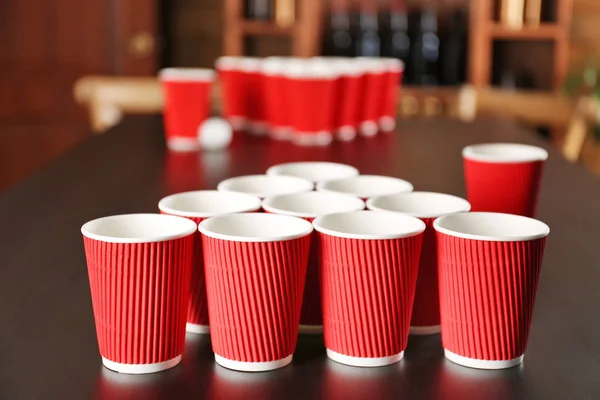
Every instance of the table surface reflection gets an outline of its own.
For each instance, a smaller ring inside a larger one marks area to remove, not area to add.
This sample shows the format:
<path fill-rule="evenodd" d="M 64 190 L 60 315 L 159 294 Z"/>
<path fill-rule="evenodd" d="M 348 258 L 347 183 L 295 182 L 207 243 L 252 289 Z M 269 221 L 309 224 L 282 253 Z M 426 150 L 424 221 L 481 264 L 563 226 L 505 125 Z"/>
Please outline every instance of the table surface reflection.
<path fill-rule="evenodd" d="M 0 197 L 0 399 L 164 398 L 247 399 L 288 398 L 359 399 L 405 398 L 412 399 L 600 399 L 600 318 L 596 315 L 600 304 L 600 205 L 600 181 L 578 165 L 568 164 L 556 151 L 550 148 L 538 216 L 551 227 L 528 350 L 523 365 L 505 371 L 485 371 L 463 368 L 444 359 L 439 335 L 424 337 L 411 336 L 404 360 L 389 367 L 365 369 L 344 366 L 326 359 L 321 336 L 300 336 L 292 365 L 277 371 L 262 373 L 241 373 L 222 368 L 213 362 L 209 336 L 188 335 L 182 364 L 166 372 L 143 376 L 122 375 L 102 368 L 98 352 L 80 228 L 85 221 L 106 215 L 135 212 L 156 212 L 157 201 L 165 195 L 186 190 L 214 188 L 219 181 L 232 176 L 264 172 L 268 166 L 282 162 L 306 160 L 331 160 L 355 165 L 364 173 L 393 175 L 411 181 L 417 190 L 433 190 L 464 196 L 461 147 L 478 142 L 513 141 L 546 146 L 528 132 L 502 120 L 482 119 L 470 124 L 444 119 L 401 121 L 398 132 L 322 148 L 307 148 L 239 135 L 226 151 L 199 153 L 171 153 L 164 148 L 160 118 L 133 116 L 105 135 L 92 138 Z"/>

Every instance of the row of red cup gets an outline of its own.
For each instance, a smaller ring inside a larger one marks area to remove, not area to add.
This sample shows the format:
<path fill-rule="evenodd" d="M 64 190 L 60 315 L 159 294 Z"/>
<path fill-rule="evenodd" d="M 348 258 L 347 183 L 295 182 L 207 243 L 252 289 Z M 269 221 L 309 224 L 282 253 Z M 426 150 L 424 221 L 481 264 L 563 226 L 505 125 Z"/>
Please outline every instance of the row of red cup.
<path fill-rule="evenodd" d="M 246 57 L 221 57 L 216 63 L 222 90 L 223 114 L 236 130 L 244 130 L 257 135 L 266 135 L 279 140 L 290 140 L 300 145 L 327 145 L 335 138 L 346 141 L 354 139 L 358 133 L 368 136 L 374 135 L 379 131 L 390 131 L 395 128 L 397 95 L 403 72 L 403 63 L 397 59 L 374 58 L 316 58 L 308 59 L 273 57 L 263 59 Z"/>
<path fill-rule="evenodd" d="M 413 191 L 410 183 L 393 178 L 359 175 L 354 167 L 330 163 L 294 163 L 271 167 L 266 175 L 235 178 L 221 183 L 216 191 L 188 192 L 167 197 L 159 203 L 160 212 L 176 216 L 145 214 L 106 217 L 82 226 L 100 351 L 107 368 L 133 373 L 153 372 L 175 366 L 181 359 L 186 328 L 193 333 L 210 333 L 217 362 L 229 368 L 254 371 L 278 368 L 292 361 L 298 330 L 319 331 L 322 320 L 327 355 L 338 362 L 360 366 L 386 365 L 402 358 L 411 324 L 415 333 L 433 333 L 442 330 L 442 343 L 449 360 L 476 368 L 505 368 L 521 363 L 525 351 L 548 226 L 531 218 L 491 212 L 468 213 L 469 203 L 455 196 Z M 526 203 L 536 198 L 540 179 L 531 179 L 532 171 L 541 171 L 546 154 L 542 149 L 521 145 L 497 144 L 466 147 L 464 153 L 468 191 L 474 210 L 503 211 L 526 205 L 522 212 L 536 209 Z M 493 177 L 499 185 L 513 179 L 521 185 L 498 201 L 482 201 L 494 197 L 487 184 L 473 184 L 494 165 L 496 169 Z M 368 198 L 366 212 L 359 197 Z M 266 213 L 231 214 L 258 211 L 262 206 Z"/>

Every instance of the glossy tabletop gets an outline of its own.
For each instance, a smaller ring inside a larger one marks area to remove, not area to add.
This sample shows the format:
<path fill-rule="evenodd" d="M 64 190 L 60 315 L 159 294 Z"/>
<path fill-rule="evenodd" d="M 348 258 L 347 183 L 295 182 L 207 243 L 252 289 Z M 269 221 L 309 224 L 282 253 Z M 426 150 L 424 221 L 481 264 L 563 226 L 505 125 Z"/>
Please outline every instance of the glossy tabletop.
<path fill-rule="evenodd" d="M 523 365 L 504 371 L 481 371 L 458 366 L 444 359 L 439 336 L 411 337 L 402 362 L 385 368 L 363 369 L 344 366 L 326 359 L 321 336 L 300 336 L 293 363 L 280 371 L 249 374 L 227 370 L 214 364 L 209 337 L 189 335 L 182 364 L 170 371 L 146 376 L 126 376 L 103 369 L 98 352 L 80 226 L 88 220 L 107 215 L 136 212 L 157 212 L 157 202 L 164 195 L 180 191 L 214 188 L 219 181 L 235 175 L 263 173 L 271 165 L 287 161 L 324 160 L 353 164 L 363 173 L 392 175 L 412 182 L 417 190 L 439 191 L 464 196 L 461 150 L 465 145 L 481 142 L 513 141 L 546 146 L 531 133 L 503 120 L 482 119 L 470 124 L 444 119 L 417 120 L 401 122 L 397 133 L 319 148 L 303 148 L 262 139 L 238 137 L 227 151 L 200 153 L 169 153 L 164 146 L 160 117 L 131 117 L 107 134 L 91 138 L 54 163 L 0 196 L 0 399 L 170 398 L 217 399 L 317 398 L 328 399 L 371 399 L 394 398 L 419 399 L 600 399 L 600 181 L 578 165 L 569 164 L 552 148 L 546 167 L 538 216 L 551 227 L 528 348 Z"/>

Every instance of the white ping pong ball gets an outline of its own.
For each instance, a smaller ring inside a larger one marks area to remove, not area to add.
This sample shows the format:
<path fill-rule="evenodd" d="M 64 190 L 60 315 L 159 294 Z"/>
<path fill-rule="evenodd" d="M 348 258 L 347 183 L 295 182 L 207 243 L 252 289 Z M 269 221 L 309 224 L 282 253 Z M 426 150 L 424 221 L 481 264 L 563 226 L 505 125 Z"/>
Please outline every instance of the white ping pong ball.
<path fill-rule="evenodd" d="M 229 146 L 233 138 L 233 130 L 230 124 L 226 121 L 224 119 L 215 117 L 216 118 L 209 118 L 202 123 L 198 130 L 198 140 L 202 149 L 215 150 L 223 149 Z"/>

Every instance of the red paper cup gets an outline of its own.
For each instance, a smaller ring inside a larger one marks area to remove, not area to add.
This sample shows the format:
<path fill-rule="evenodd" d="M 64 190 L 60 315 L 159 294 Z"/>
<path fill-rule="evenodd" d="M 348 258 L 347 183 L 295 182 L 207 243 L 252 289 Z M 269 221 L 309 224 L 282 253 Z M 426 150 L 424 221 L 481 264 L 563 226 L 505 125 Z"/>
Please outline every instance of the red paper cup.
<path fill-rule="evenodd" d="M 268 130 L 263 85 L 262 81 L 263 77 L 261 70 L 261 59 L 253 57 L 244 57 L 240 59 L 240 67 L 243 77 L 243 88 L 246 105 L 248 123 L 246 127 L 247 132 L 255 135 L 262 136 L 267 134 Z"/>
<path fill-rule="evenodd" d="M 310 223 L 299 218 L 263 213 L 235 214 L 209 218 L 198 225 L 203 236 L 206 282 L 212 345 L 216 362 L 226 368 L 244 371 L 265 371 L 283 367 L 291 363 L 296 344 L 312 227 Z"/>
<path fill-rule="evenodd" d="M 337 139 L 344 141 L 351 141 L 357 136 L 358 128 L 361 123 L 361 101 L 363 94 L 365 79 L 365 69 L 362 63 L 350 58 L 345 59 L 337 59 L 335 65 L 340 75 L 336 95 L 334 115 L 334 125 Z"/>
<path fill-rule="evenodd" d="M 285 76 L 286 60 L 280 57 L 268 57 L 261 63 L 263 99 L 264 101 L 266 122 L 268 126 L 268 133 L 271 138 L 278 140 L 289 140 L 291 137 L 291 131 L 289 109 L 289 102 L 287 90 L 287 80 Z"/>
<path fill-rule="evenodd" d="M 294 162 L 275 165 L 269 168 L 266 173 L 269 176 L 293 176 L 303 178 L 312 182 L 316 185 L 320 182 L 329 180 L 346 178 L 358 176 L 360 172 L 354 167 L 346 164 L 327 162 Z"/>
<path fill-rule="evenodd" d="M 371 367 L 387 365 L 397 362 L 402 358 L 408 339 L 412 307 L 425 224 L 416 218 L 395 213 L 383 213 L 367 211 L 354 211 L 323 216 L 315 219 L 313 225 L 319 233 L 321 256 L 322 301 L 324 337 L 328 357 L 340 363 L 356 366 Z"/>
<path fill-rule="evenodd" d="M 309 181 L 301 178 L 290 176 L 247 175 L 226 179 L 218 184 L 217 190 L 227 192 L 236 192 L 248 194 L 258 197 L 262 199 L 266 197 L 278 195 L 295 193 L 309 191 L 313 190 L 313 184 Z"/>
<path fill-rule="evenodd" d="M 372 198 L 367 201 L 367 208 L 374 211 L 396 212 L 415 217 L 421 219 L 427 226 L 424 234 L 414 303 L 412 312 L 410 333 L 420 335 L 440 333 L 440 322 L 437 248 L 436 235 L 433 225 L 433 221 L 440 216 L 469 211 L 471 206 L 466 200 L 446 194 L 429 192 L 412 192 Z"/>
<path fill-rule="evenodd" d="M 472 206 L 473 211 L 486 211 L 507 213 L 531 217 L 535 216 L 541 183 L 544 164 L 549 154 L 544 149 L 528 145 L 511 143 L 494 143 L 469 146 L 463 149 L 463 154 L 467 197 Z"/>
<path fill-rule="evenodd" d="M 383 196 L 393 194 L 411 192 L 413 191 L 413 186 L 410 182 L 397 178 L 385 176 L 371 175 L 360 175 L 358 176 L 341 179 L 329 180 L 321 182 L 317 185 L 317 190 L 321 191 L 341 193 L 352 195 L 360 198 L 366 200 L 372 197 Z"/>
<path fill-rule="evenodd" d="M 225 56 L 227 57 L 220 57 L 216 62 L 216 68 L 218 72 L 221 90 L 223 115 L 230 123 L 235 131 L 240 131 L 246 129 L 248 113 L 246 105 L 246 98 L 248 91 L 245 87 L 244 75 L 241 69 L 241 57 Z"/>
<path fill-rule="evenodd" d="M 508 214 L 490 213 L 462 213 L 437 218 L 433 226 L 437 230 L 442 340 L 446 358 L 455 363 L 472 368 L 491 369 L 509 368 L 521 363 L 526 349 L 532 317 L 546 239 L 550 229 L 546 224 L 530 218 Z"/>
<path fill-rule="evenodd" d="M 363 201 L 355 197 L 342 194 L 312 191 L 308 192 L 269 197 L 263 200 L 262 206 L 266 212 L 299 217 L 311 222 L 317 217 L 333 213 L 363 210 L 365 205 Z M 313 233 L 312 237 L 302 309 L 299 332 L 305 334 L 319 334 L 323 332 L 322 321 L 320 287 L 320 258 L 317 233 Z"/>
<path fill-rule="evenodd" d="M 163 86 L 165 100 L 164 113 L 165 134 L 167 145 L 172 151 L 191 151 L 199 149 L 198 130 L 203 122 L 208 118 L 210 110 L 211 88 L 215 78 L 214 71 L 207 69 L 177 68 L 168 68 L 160 71 L 159 76 Z"/>
<path fill-rule="evenodd" d="M 156 214 L 127 214 L 96 219 L 85 224 L 80 228 L 83 235 L 99 349 L 105 367 L 118 372 L 136 374 L 159 372 L 179 364 L 184 348 L 186 315 L 188 306 L 194 236 L 197 225 L 185 218 Z"/>
<path fill-rule="evenodd" d="M 197 224 L 210 217 L 227 214 L 259 211 L 261 207 L 260 198 L 240 193 L 232 193 L 207 190 L 180 193 L 165 197 L 158 204 L 161 213 L 188 218 Z M 200 233 L 196 231 L 196 237 L 194 242 L 191 286 L 186 328 L 187 332 L 202 334 L 210 333 L 206 295 L 202 246 Z"/>
<path fill-rule="evenodd" d="M 299 59 L 289 63 L 286 74 L 289 90 L 289 96 L 291 108 L 292 142 L 299 145 L 313 146 L 328 145 L 333 141 L 333 117 L 335 110 L 335 91 L 338 74 L 335 68 L 331 68 L 330 64 L 322 60 L 315 59 L 303 60 Z"/>
<path fill-rule="evenodd" d="M 381 109 L 379 121 L 379 127 L 382 132 L 390 132 L 394 130 L 396 126 L 397 107 L 397 103 L 400 85 L 401 85 L 404 71 L 404 63 L 397 59 L 388 58 L 384 59 L 386 69 L 385 86 L 382 92 Z"/>
<path fill-rule="evenodd" d="M 360 133 L 365 136 L 374 136 L 378 132 L 381 115 L 381 111 L 383 107 L 383 98 L 382 93 L 385 93 L 388 79 L 387 69 L 385 61 L 374 58 L 360 58 L 356 61 L 363 65 L 365 71 L 363 97 L 361 106 L 360 121 Z"/>

